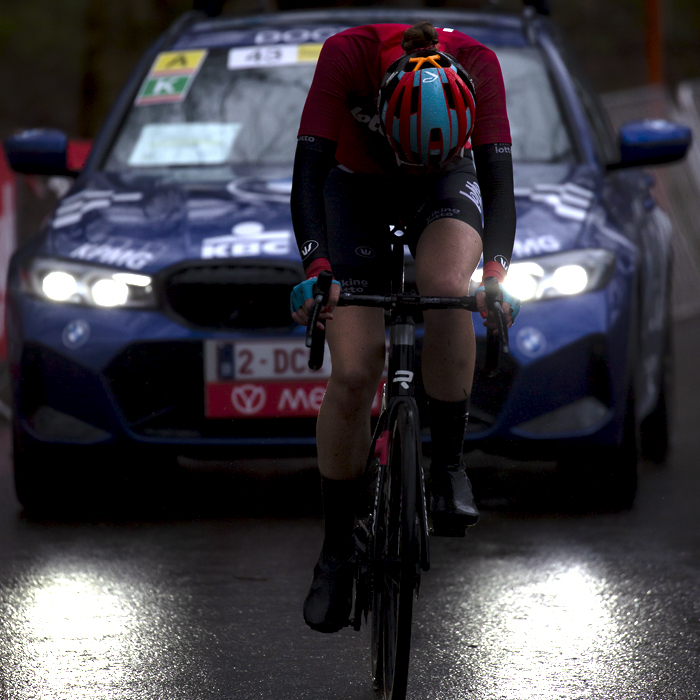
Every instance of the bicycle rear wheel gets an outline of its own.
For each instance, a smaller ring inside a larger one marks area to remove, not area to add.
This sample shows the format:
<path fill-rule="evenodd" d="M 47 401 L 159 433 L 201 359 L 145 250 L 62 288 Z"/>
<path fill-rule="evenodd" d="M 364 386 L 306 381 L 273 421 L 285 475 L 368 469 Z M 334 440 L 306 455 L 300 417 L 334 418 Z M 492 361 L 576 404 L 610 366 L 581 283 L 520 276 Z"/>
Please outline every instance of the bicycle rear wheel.
<path fill-rule="evenodd" d="M 376 507 L 372 619 L 372 670 L 375 683 L 383 693 L 385 700 L 404 700 L 406 692 L 409 664 L 414 593 L 418 586 L 421 557 L 420 516 L 421 512 L 418 500 L 421 493 L 418 481 L 420 472 L 420 450 L 417 409 L 406 401 L 397 407 L 389 426 L 390 441 L 387 465 L 381 470 Z"/>

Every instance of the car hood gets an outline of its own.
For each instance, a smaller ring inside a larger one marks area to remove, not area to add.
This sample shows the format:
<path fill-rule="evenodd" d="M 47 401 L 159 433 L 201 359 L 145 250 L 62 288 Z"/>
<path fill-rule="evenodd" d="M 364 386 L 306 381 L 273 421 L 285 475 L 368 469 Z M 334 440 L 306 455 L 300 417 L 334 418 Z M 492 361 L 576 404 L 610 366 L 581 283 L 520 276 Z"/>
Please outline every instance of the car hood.
<path fill-rule="evenodd" d="M 291 187 L 291 170 L 286 169 L 239 175 L 227 183 L 180 183 L 149 179 L 127 181 L 117 176 L 100 173 L 93 175 L 61 201 L 50 220 L 42 254 L 93 262 L 152 274 L 169 266 L 187 260 L 213 260 L 225 258 L 272 258 L 300 265 L 300 257 L 292 230 L 289 202 Z"/>
<path fill-rule="evenodd" d="M 118 176 L 101 173 L 93 174 L 62 200 L 49 221 L 47 235 L 40 254 L 86 261 L 152 274 L 186 260 L 248 259 L 259 258 L 300 264 L 300 257 L 293 233 L 289 205 L 292 173 L 288 168 L 238 174 L 227 183 L 186 184 L 148 179 L 126 181 Z M 513 260 L 597 244 L 595 238 L 602 234 L 589 225 L 599 207 L 596 194 L 600 187 L 599 177 L 591 168 L 564 166 L 518 165 L 515 169 L 515 188 L 518 225 Z"/>
<path fill-rule="evenodd" d="M 513 260 L 522 259 L 565 250 L 610 245 L 603 240 L 610 235 L 600 200 L 602 180 L 599 172 L 589 166 L 543 165 L 520 165 L 514 168 L 517 221 L 517 230 L 513 253 Z"/>

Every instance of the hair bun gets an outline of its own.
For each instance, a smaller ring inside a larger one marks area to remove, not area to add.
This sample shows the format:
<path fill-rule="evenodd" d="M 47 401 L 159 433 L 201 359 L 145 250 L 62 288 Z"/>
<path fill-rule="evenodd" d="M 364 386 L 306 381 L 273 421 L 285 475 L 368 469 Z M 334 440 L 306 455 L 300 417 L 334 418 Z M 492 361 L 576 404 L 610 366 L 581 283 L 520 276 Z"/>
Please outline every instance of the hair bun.
<path fill-rule="evenodd" d="M 414 25 L 405 31 L 401 43 L 401 48 L 407 53 L 422 49 L 429 48 L 439 43 L 439 38 L 436 30 L 430 22 L 426 21 L 422 21 Z"/>

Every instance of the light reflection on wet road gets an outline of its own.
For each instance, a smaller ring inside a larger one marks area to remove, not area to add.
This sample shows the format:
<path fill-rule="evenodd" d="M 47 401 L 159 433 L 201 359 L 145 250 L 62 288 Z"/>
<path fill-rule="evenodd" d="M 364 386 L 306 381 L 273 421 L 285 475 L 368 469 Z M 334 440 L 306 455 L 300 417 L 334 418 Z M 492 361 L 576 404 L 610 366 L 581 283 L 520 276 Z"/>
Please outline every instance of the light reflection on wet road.
<path fill-rule="evenodd" d="M 23 516 L 10 487 L 8 430 L 0 434 L 0 700 L 196 700 L 252 699 L 376 700 L 369 681 L 367 635 L 346 630 L 336 635 L 320 635 L 307 630 L 299 613 L 321 537 L 320 522 L 312 504 L 316 483 L 312 473 L 288 474 L 266 481 L 215 474 L 183 474 L 168 491 L 151 494 L 152 511 L 121 512 L 106 518 L 68 522 L 30 520 Z M 700 335 L 700 321 L 679 325 L 678 433 L 672 462 L 665 470 L 643 465 L 637 508 L 622 514 L 573 515 L 558 512 L 555 499 L 526 508 L 533 496 L 547 491 L 550 474 L 485 473 L 478 480 L 481 490 L 508 504 L 486 511 L 482 523 L 464 540 L 432 540 L 433 568 L 424 578 L 416 615 L 410 696 L 411 700 L 647 700 L 688 699 L 700 697 L 700 476 L 697 456 L 700 445 L 700 369 L 693 365 Z"/>

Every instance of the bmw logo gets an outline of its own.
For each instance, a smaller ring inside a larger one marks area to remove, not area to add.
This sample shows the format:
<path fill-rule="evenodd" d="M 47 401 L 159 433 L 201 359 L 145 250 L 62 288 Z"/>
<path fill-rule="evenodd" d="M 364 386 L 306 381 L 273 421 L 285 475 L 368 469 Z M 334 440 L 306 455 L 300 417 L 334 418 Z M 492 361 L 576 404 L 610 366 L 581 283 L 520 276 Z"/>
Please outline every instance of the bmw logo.
<path fill-rule="evenodd" d="M 519 330 L 516 336 L 516 344 L 520 352 L 527 357 L 532 358 L 539 356 L 545 351 L 547 343 L 544 334 L 534 327 L 526 327 Z"/>
<path fill-rule="evenodd" d="M 76 349 L 82 347 L 88 341 L 90 334 L 90 327 L 87 321 L 77 319 L 69 323 L 64 329 L 62 335 L 63 344 L 70 349 Z"/>

